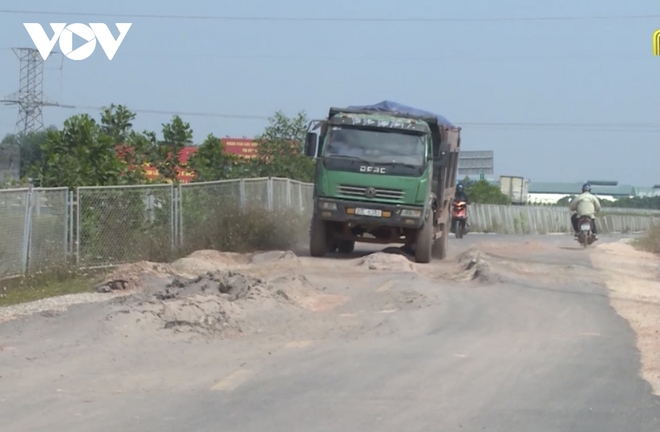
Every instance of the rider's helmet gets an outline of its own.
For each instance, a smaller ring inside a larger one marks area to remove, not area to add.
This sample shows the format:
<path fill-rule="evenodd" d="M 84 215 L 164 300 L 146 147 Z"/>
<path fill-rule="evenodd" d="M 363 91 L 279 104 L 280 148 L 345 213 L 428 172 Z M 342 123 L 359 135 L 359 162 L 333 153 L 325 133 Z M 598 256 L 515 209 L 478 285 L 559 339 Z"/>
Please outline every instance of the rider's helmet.
<path fill-rule="evenodd" d="M 458 183 L 457 188 L 456 186 L 456 190 L 460 192 L 461 191 L 463 191 L 464 187 L 462 183 Z"/>
<path fill-rule="evenodd" d="M 588 183 L 584 183 L 582 187 L 582 192 L 591 192 L 591 185 Z"/>

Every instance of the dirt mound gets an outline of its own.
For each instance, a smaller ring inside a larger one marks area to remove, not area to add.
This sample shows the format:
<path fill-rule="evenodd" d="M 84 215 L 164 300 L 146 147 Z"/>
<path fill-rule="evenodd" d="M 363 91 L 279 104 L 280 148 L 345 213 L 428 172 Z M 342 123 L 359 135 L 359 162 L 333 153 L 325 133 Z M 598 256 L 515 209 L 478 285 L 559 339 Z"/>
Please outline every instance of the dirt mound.
<path fill-rule="evenodd" d="M 456 274 L 455 279 L 463 281 L 474 281 L 484 283 L 490 283 L 501 282 L 502 280 L 501 276 L 495 272 L 491 263 L 492 259 L 485 253 L 477 249 L 471 249 L 458 256 L 457 260 L 460 267 L 458 274 Z"/>
<path fill-rule="evenodd" d="M 98 292 L 107 292 L 118 289 L 125 290 L 134 290 L 142 285 L 143 279 L 147 276 L 175 276 L 177 273 L 171 265 L 146 261 L 142 261 L 128 264 L 120 265 L 113 271 L 96 287 Z"/>
<path fill-rule="evenodd" d="M 361 267 L 365 267 L 371 270 L 407 271 L 415 271 L 414 264 L 404 255 L 394 254 L 381 252 L 377 252 L 366 256 L 358 260 L 357 265 Z"/>
<path fill-rule="evenodd" d="M 286 275 L 270 281 L 272 285 L 279 287 L 280 294 L 288 300 L 301 307 L 311 311 L 320 312 L 326 311 L 334 308 L 346 302 L 347 297 L 336 295 L 320 294 L 314 286 L 305 276 L 299 275 Z"/>
<path fill-rule="evenodd" d="M 248 264 L 248 257 L 242 254 L 229 252 L 222 252 L 214 250 L 200 250 L 194 252 L 186 257 L 179 259 L 171 264 L 172 268 L 181 274 L 188 275 L 195 275 L 208 272 L 214 272 L 220 270 L 242 266 Z"/>
<path fill-rule="evenodd" d="M 123 321 L 123 327 L 139 325 L 148 330 L 171 329 L 177 332 L 214 333 L 222 332 L 243 333 L 247 327 L 259 327 L 259 316 L 284 307 L 295 308 L 303 307 L 316 310 L 313 306 L 323 297 L 317 294 L 315 287 L 303 276 L 285 276 L 270 281 L 233 270 L 213 271 L 189 279 L 178 277 L 171 278 L 169 283 L 158 288 L 142 291 L 120 301 L 121 309 L 109 315 L 112 321 Z"/>

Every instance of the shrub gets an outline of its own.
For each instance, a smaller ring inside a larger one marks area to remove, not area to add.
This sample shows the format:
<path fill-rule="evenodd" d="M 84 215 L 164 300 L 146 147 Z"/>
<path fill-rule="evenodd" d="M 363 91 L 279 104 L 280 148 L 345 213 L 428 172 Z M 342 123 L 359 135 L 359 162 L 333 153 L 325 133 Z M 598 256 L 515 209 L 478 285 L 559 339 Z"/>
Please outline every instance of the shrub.
<path fill-rule="evenodd" d="M 212 249 L 231 252 L 248 252 L 260 250 L 274 250 L 289 249 L 297 246 L 308 237 L 309 217 L 296 210 L 287 209 L 268 211 L 259 206 L 243 208 L 232 206 L 217 213 L 217 216 L 201 225 L 192 226 L 188 225 L 184 230 L 184 246 L 180 252 L 186 254 L 202 249 Z"/>

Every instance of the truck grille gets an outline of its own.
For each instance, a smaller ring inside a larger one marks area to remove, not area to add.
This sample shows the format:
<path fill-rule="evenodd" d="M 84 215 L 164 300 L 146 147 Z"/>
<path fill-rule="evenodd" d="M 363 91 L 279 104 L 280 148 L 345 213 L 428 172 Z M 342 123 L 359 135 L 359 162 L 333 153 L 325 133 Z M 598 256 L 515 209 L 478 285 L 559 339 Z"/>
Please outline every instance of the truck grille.
<path fill-rule="evenodd" d="M 376 194 L 370 198 L 392 199 L 397 200 L 403 198 L 404 194 L 403 190 L 394 189 L 390 189 L 374 188 Z M 363 197 L 367 196 L 366 191 L 368 187 L 359 186 L 343 185 L 339 185 L 339 193 L 346 195 Z"/>

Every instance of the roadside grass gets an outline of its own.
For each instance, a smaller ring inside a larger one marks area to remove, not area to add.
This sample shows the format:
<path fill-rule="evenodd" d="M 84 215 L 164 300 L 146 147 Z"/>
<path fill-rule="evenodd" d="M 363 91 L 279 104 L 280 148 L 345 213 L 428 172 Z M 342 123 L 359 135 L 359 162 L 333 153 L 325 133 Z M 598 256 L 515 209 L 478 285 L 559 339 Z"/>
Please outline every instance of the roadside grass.
<path fill-rule="evenodd" d="M 660 254 L 660 225 L 654 225 L 646 234 L 640 237 L 633 240 L 632 245 L 636 248 L 647 252 L 651 252 L 656 254 Z"/>
<path fill-rule="evenodd" d="M 29 276 L 4 280 L 0 282 L 0 307 L 30 302 L 42 299 L 64 295 L 91 292 L 96 282 L 100 281 L 99 273 L 83 272 L 61 268 L 41 273 L 37 272 Z"/>

